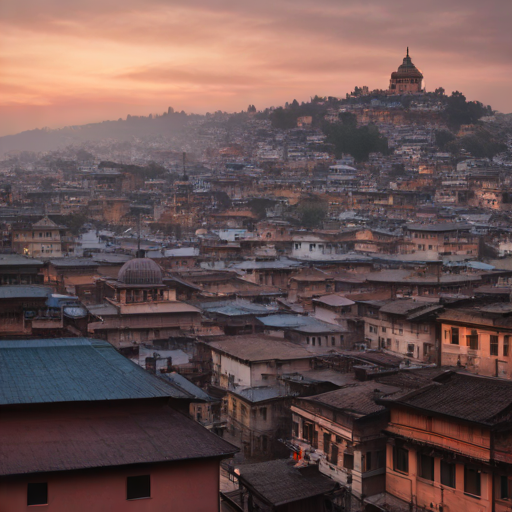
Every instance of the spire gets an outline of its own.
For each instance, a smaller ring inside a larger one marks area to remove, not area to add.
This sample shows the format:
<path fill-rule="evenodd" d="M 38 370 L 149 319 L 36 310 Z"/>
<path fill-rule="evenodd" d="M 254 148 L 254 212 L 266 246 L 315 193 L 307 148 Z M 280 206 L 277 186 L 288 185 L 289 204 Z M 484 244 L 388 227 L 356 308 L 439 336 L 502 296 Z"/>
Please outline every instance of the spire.
<path fill-rule="evenodd" d="M 407 57 L 409 57 L 409 47 L 407 47 Z"/>

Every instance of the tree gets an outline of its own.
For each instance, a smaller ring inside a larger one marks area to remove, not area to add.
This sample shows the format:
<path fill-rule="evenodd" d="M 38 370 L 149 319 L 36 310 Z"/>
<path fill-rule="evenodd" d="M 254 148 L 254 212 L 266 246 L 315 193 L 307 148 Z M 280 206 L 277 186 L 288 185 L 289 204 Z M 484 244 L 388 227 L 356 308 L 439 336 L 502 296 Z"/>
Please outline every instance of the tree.
<path fill-rule="evenodd" d="M 339 158 L 345 153 L 352 155 L 357 161 L 367 161 L 371 152 L 379 152 L 386 155 L 390 153 L 387 138 L 381 135 L 378 129 L 373 125 L 357 127 L 356 117 L 352 114 L 340 114 L 341 123 L 332 123 L 324 122 L 321 129 L 326 136 L 326 143 L 333 144 L 336 157 Z"/>
<path fill-rule="evenodd" d="M 256 107 L 253 105 L 249 105 L 247 111 L 249 113 L 255 113 L 256 111 Z"/>
<path fill-rule="evenodd" d="M 444 130 L 436 130 L 435 135 L 435 142 L 439 149 L 441 149 L 441 150 L 445 149 L 446 145 L 455 140 L 456 138 L 450 131 Z"/>
<path fill-rule="evenodd" d="M 299 216 L 299 220 L 302 227 L 309 228 L 315 228 L 320 226 L 325 219 L 327 215 L 327 205 L 325 202 L 317 201 L 306 201 L 300 205 L 298 210 Z"/>

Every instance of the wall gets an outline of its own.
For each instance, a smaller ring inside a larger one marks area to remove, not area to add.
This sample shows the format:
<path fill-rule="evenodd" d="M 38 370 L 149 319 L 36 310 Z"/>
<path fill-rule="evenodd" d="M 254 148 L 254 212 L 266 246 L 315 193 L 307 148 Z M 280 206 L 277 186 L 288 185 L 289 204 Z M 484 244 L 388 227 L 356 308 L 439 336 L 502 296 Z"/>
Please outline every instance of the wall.
<path fill-rule="evenodd" d="M 48 505 L 43 509 L 52 512 L 132 512 L 166 511 L 171 510 L 193 512 L 217 512 L 219 505 L 219 460 L 205 460 L 203 461 L 188 461 L 166 464 L 160 464 L 69 472 L 63 472 L 17 477 L 1 478 L 0 483 L 0 512 L 16 512 L 37 510 L 34 506 L 27 506 L 27 482 L 48 482 Z M 126 477 L 151 474 L 151 499 L 126 500 Z"/>

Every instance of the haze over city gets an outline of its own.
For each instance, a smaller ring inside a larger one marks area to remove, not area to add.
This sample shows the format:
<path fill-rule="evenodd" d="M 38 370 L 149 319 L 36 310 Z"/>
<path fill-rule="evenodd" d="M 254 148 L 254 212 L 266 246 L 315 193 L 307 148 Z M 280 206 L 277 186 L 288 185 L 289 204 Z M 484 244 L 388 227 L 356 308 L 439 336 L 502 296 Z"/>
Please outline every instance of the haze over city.
<path fill-rule="evenodd" d="M 376 0 L 339 2 L 328 0 L 316 1 L 207 2 L 203 0 L 166 2 L 133 0 L 123 2 L 116 0 L 82 2 L 59 0 L 43 2 L 5 0 L 0 7 L 0 61 L 2 68 L 0 79 L 0 135 L 13 134 L 26 129 L 72 125 L 164 111 L 168 105 L 187 112 L 240 111 L 250 103 L 262 108 L 281 105 L 295 98 L 305 102 L 314 94 L 343 97 L 357 85 L 368 85 L 371 89 L 386 88 L 390 69 L 396 68 L 408 45 L 415 61 L 427 77 L 424 85 L 428 91 L 441 86 L 448 92 L 461 89 L 468 99 L 481 101 L 504 113 L 512 111 L 512 32 L 510 28 L 512 4 L 505 0 L 494 0 L 485 3 L 474 0 L 407 2 L 396 0 L 383 3 Z"/>

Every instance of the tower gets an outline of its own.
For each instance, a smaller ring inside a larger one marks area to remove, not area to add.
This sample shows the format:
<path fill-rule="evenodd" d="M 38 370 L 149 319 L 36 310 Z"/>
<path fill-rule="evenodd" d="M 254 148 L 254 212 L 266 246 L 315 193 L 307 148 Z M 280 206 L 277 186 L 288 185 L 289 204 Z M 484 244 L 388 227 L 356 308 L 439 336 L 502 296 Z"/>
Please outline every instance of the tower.
<path fill-rule="evenodd" d="M 391 76 L 389 89 L 392 94 L 396 94 L 419 93 L 423 92 L 422 83 L 423 79 L 423 75 L 419 69 L 413 64 L 409 54 L 409 47 L 407 47 L 407 52 L 402 64 L 399 67 L 397 71 L 392 73 Z"/>

